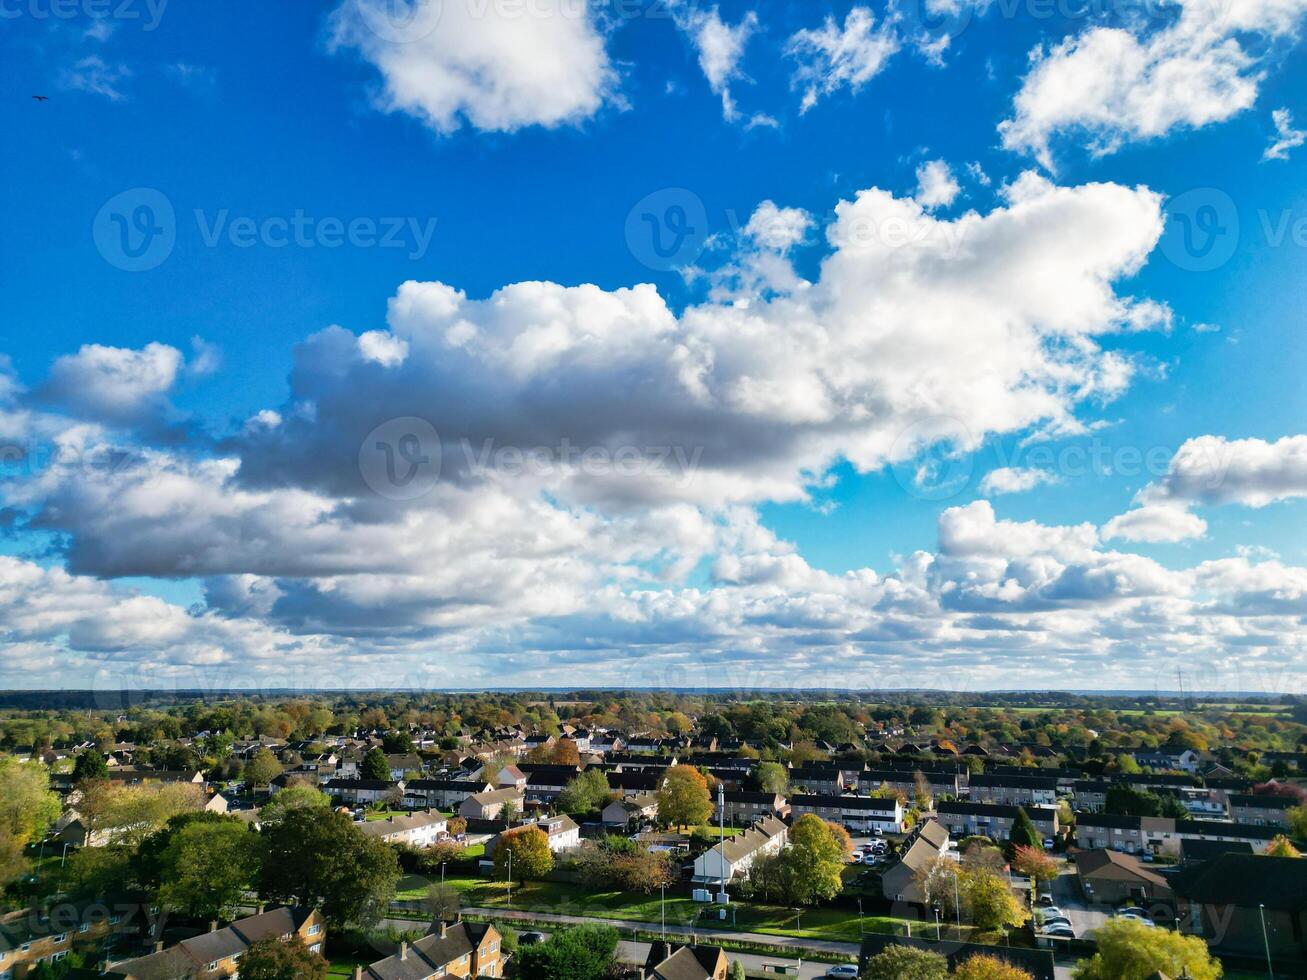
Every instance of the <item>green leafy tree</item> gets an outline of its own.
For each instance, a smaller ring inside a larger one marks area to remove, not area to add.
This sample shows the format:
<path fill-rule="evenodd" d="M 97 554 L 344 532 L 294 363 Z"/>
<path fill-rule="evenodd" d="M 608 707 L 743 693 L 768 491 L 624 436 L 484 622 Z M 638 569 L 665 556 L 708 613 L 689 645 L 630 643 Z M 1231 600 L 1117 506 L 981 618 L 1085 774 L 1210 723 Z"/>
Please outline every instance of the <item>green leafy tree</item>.
<path fill-rule="evenodd" d="M 1275 857 L 1298 858 L 1302 856 L 1298 849 L 1294 846 L 1284 834 L 1277 834 L 1263 852 L 1266 855 Z"/>
<path fill-rule="evenodd" d="M 557 805 L 562 812 L 575 815 L 582 815 L 599 811 L 606 805 L 610 791 L 606 776 L 601 769 L 589 769 L 580 773 L 565 786 L 557 798 Z"/>
<path fill-rule="evenodd" d="M 495 849 L 494 864 L 497 872 L 506 873 L 511 852 L 513 874 L 516 879 L 541 878 L 552 870 L 554 862 L 547 835 L 536 826 L 530 825 L 502 833 Z"/>
<path fill-rule="evenodd" d="M 72 774 L 74 781 L 79 783 L 84 780 L 91 779 L 102 779 L 108 777 L 108 767 L 104 755 L 97 749 L 93 748 L 84 751 L 76 757 Z"/>
<path fill-rule="evenodd" d="M 0 826 L 21 844 L 40 839 L 61 813 L 61 804 L 58 796 L 50 790 L 48 773 L 44 766 L 36 762 L 20 763 L 12 756 L 0 756 Z"/>
<path fill-rule="evenodd" d="M 1079 962 L 1073 969 L 1072 975 L 1077 980 L 1145 980 L 1159 972 L 1172 977 L 1186 976 L 1195 980 L 1217 980 L 1222 974 L 1221 964 L 1210 955 L 1203 939 L 1197 936 L 1186 936 L 1170 930 L 1150 927 L 1142 922 L 1113 918 L 1094 932 L 1098 950 L 1093 957 Z"/>
<path fill-rule="evenodd" d="M 289 942 L 273 936 L 253 942 L 240 959 L 240 977 L 245 980 L 327 980 L 328 968 L 326 961 L 319 955 L 310 951 L 298 935 L 293 935 Z"/>
<path fill-rule="evenodd" d="M 262 786 L 266 787 L 283 771 L 281 764 L 273 753 L 267 748 L 260 748 L 249 761 L 245 768 L 244 777 L 251 786 L 256 789 Z"/>
<path fill-rule="evenodd" d="M 587 925 L 558 930 L 545 942 L 518 948 L 519 975 L 537 980 L 600 980 L 607 976 L 615 960 L 618 938 L 618 931 L 610 926 Z"/>
<path fill-rule="evenodd" d="M 1159 816 L 1161 812 L 1161 800 L 1156 794 L 1123 784 L 1117 784 L 1109 787 L 1105 797 L 1105 812 L 1110 814 L 1149 817 Z"/>
<path fill-rule="evenodd" d="M 386 781 L 391 780 L 391 771 L 384 752 L 380 748 L 372 747 L 365 755 L 360 765 L 360 771 L 362 778 L 371 780 Z"/>
<path fill-rule="evenodd" d="M 1287 811 L 1290 829 L 1294 837 L 1300 840 L 1307 840 L 1307 806 L 1296 806 Z"/>
<path fill-rule="evenodd" d="M 747 980 L 746 970 L 742 960 L 738 959 L 732 960 L 727 976 L 728 980 Z"/>
<path fill-rule="evenodd" d="M 713 808 L 705 777 L 696 768 L 686 765 L 678 765 L 669 768 L 657 793 L 659 821 L 666 826 L 698 825 L 712 816 Z"/>
<path fill-rule="evenodd" d="M 1042 846 L 1042 837 L 1027 812 L 1024 808 L 1018 808 L 1017 816 L 1013 821 L 1010 837 L 1011 843 L 1017 847 L 1028 847 L 1037 848 Z"/>
<path fill-rule="evenodd" d="M 763 762 L 757 767 L 756 778 L 759 788 L 762 792 L 784 794 L 788 787 L 788 769 L 776 762 Z"/>
<path fill-rule="evenodd" d="M 296 782 L 277 792 L 266 805 L 259 810 L 259 818 L 261 823 L 275 822 L 283 817 L 290 810 L 300 808 L 323 810 L 330 809 L 330 798 L 310 784 Z"/>
<path fill-rule="evenodd" d="M 320 908 L 329 924 L 338 928 L 351 923 L 367 926 L 375 923 L 389 907 L 400 873 L 395 850 L 381 841 L 364 835 L 344 813 L 296 807 L 271 824 L 263 824 L 260 893 L 266 898 Z"/>
<path fill-rule="evenodd" d="M 978 868 L 964 872 L 965 900 L 969 906 L 973 924 L 979 929 L 989 931 L 1006 927 L 1013 928 L 1021 926 L 1029 917 L 1004 877 L 988 868 Z"/>
<path fill-rule="evenodd" d="M 23 844 L 16 839 L 8 827 L 0 827 L 0 890 L 29 872 L 30 863 L 25 857 Z"/>
<path fill-rule="evenodd" d="M 861 973 L 861 980 L 947 980 L 948 974 L 947 959 L 939 953 L 904 945 L 890 945 L 880 953 L 868 959 Z"/>
<path fill-rule="evenodd" d="M 259 839 L 238 818 L 219 822 L 197 822 L 183 828 L 174 835 L 161 856 L 161 883 L 159 897 L 165 907 L 202 919 L 230 919 L 257 878 L 259 869 Z"/>

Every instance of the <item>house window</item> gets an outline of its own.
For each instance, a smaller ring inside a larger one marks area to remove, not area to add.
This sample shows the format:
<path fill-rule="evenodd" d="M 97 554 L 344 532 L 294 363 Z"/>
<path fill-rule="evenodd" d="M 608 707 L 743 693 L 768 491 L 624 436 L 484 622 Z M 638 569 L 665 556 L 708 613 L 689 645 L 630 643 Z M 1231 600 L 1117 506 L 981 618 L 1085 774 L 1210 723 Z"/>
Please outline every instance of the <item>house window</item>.
<path fill-rule="evenodd" d="M 311 945 L 309 948 L 309 951 L 314 954 L 319 954 L 321 949 L 321 943 Z"/>
<path fill-rule="evenodd" d="M 321 926 L 316 924 L 309 927 L 308 934 L 310 936 L 315 936 L 319 934 L 321 930 Z"/>
<path fill-rule="evenodd" d="M 218 965 L 217 961 L 211 961 L 207 966 L 208 971 L 216 971 Z"/>
<path fill-rule="evenodd" d="M 63 933 L 53 936 L 51 940 L 53 944 L 57 944 L 61 943 L 65 941 L 67 937 L 66 933 Z"/>
<path fill-rule="evenodd" d="M 82 923 L 79 928 L 79 933 L 86 933 L 90 927 L 90 923 Z"/>

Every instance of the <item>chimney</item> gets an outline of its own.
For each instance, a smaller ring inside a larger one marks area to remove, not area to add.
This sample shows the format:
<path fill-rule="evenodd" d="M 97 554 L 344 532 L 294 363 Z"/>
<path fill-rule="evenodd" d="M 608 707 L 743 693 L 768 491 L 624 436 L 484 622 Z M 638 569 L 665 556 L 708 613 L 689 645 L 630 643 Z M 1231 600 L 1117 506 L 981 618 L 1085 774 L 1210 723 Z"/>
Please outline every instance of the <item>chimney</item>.
<path fill-rule="evenodd" d="M 209 932 L 212 933 L 217 932 L 219 924 L 217 920 L 211 920 L 209 924 Z"/>
<path fill-rule="evenodd" d="M 353 980 L 363 980 L 363 967 L 360 965 L 356 965 L 353 975 Z"/>
<path fill-rule="evenodd" d="M 155 943 L 154 947 L 154 951 L 157 953 L 163 951 L 165 943 L 161 940 Z"/>
<path fill-rule="evenodd" d="M 261 915 L 265 913 L 266 906 L 263 902 L 257 905 L 257 913 L 255 914 Z"/>
<path fill-rule="evenodd" d="M 399 958 L 402 962 L 406 960 L 408 953 L 408 945 L 407 941 L 401 941 L 399 951 Z"/>
<path fill-rule="evenodd" d="M 439 935 L 441 939 L 445 939 L 447 936 L 448 928 L 447 924 L 442 918 L 440 922 L 439 931 Z"/>

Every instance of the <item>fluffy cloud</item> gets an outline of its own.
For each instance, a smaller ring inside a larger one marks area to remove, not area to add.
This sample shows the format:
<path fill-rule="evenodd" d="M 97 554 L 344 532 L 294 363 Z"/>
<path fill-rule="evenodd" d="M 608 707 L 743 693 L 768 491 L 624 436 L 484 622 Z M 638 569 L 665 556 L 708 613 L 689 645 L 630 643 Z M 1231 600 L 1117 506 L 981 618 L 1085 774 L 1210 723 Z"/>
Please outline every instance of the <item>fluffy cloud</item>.
<path fill-rule="evenodd" d="M 84 345 L 76 354 L 60 357 L 54 362 L 47 383 L 36 393 L 39 398 L 83 419 L 117 425 L 137 425 L 171 414 L 168 396 L 176 381 L 185 360 L 177 349 L 160 343 L 152 343 L 139 350 L 110 347 L 94 344 Z"/>
<path fill-rule="evenodd" d="M 1272 118 L 1276 131 L 1276 138 L 1263 154 L 1262 160 L 1287 160 L 1291 150 L 1303 145 L 1307 138 L 1307 131 L 1293 128 L 1291 112 L 1284 107 L 1272 111 Z"/>
<path fill-rule="evenodd" d="M 979 487 L 980 493 L 988 496 L 1005 494 L 1026 492 L 1042 484 L 1059 482 L 1057 475 L 1049 471 L 1036 468 L 1002 467 L 991 471 L 983 478 Z"/>
<path fill-rule="evenodd" d="M 1253 106 L 1265 71 L 1259 54 L 1270 42 L 1293 35 L 1307 5 L 1303 0 L 1243 0 L 1221 5 L 1202 0 L 1182 0 L 1175 15 L 1161 27 L 1142 21 L 1138 29 L 1092 27 L 1049 48 L 1032 51 L 1032 67 L 1014 101 L 1014 116 L 999 126 L 1006 148 L 1032 152 L 1051 167 L 1050 141 L 1059 133 L 1079 134 L 1097 154 L 1114 152 L 1123 142 L 1162 137 L 1177 129 L 1198 128 L 1227 119 Z"/>
<path fill-rule="evenodd" d="M 1258 439 L 1228 440 L 1223 437 L 1207 435 L 1187 440 L 1174 455 L 1163 478 L 1140 492 L 1136 498 L 1137 508 L 1115 518 L 1104 527 L 1106 535 L 1135 541 L 1172 542 L 1203 536 L 1207 524 L 1187 509 L 1199 505 L 1239 504 L 1257 509 L 1278 501 L 1307 497 L 1307 436 L 1287 436 L 1273 443 Z"/>
<path fill-rule="evenodd" d="M 758 29 L 758 17 L 752 10 L 738 24 L 730 25 L 721 20 L 718 7 L 706 11 L 696 8 L 683 12 L 677 11 L 676 23 L 690 38 L 698 54 L 699 64 L 713 92 L 721 98 L 724 118 L 729 121 L 738 118 L 738 112 L 730 91 L 730 82 L 743 77 L 739 70 L 748 40 Z"/>
<path fill-rule="evenodd" d="M 922 164 L 916 171 L 918 186 L 916 201 L 928 210 L 950 205 L 959 193 L 960 188 L 947 163 L 942 160 L 932 160 Z"/>
<path fill-rule="evenodd" d="M 810 110 L 821 98 L 845 86 L 855 92 L 880 72 L 901 47 L 901 40 L 888 23 L 877 28 L 872 12 L 867 7 L 853 7 L 840 27 L 829 15 L 821 27 L 801 30 L 792 35 L 787 44 L 786 52 L 797 63 L 792 82 L 794 87 L 803 91 L 801 113 Z"/>
<path fill-rule="evenodd" d="M 472 0 L 346 0 L 331 16 L 333 50 L 354 49 L 380 72 L 383 84 L 376 103 L 386 111 L 408 113 L 440 133 L 453 132 L 465 122 L 479 130 L 510 131 L 533 125 L 549 127 L 583 122 L 616 96 L 617 76 L 606 51 L 606 44 L 588 4 L 569 3 L 564 0 L 538 0 L 521 8 Z"/>
<path fill-rule="evenodd" d="M 1205 521 L 1181 507 L 1162 504 L 1155 504 L 1139 507 L 1111 519 L 1102 529 L 1106 538 L 1120 538 L 1134 542 L 1171 543 L 1202 537 L 1206 532 L 1207 526 Z"/>

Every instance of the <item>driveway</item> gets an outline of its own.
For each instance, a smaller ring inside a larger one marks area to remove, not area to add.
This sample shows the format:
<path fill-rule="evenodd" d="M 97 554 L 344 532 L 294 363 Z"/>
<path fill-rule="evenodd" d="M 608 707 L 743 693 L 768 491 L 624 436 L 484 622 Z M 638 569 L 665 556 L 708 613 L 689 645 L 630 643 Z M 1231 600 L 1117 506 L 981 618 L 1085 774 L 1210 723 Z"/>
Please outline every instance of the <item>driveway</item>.
<path fill-rule="evenodd" d="M 1105 923 L 1109 917 L 1107 912 L 1089 905 L 1085 900 L 1076 874 L 1070 865 L 1052 883 L 1052 892 L 1055 904 L 1067 915 L 1078 938 L 1085 938 L 1093 931 Z"/>

